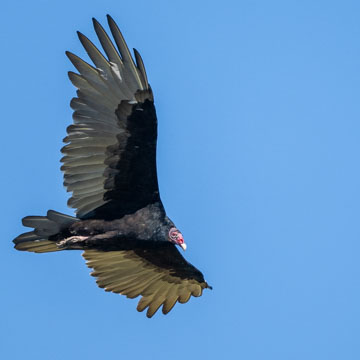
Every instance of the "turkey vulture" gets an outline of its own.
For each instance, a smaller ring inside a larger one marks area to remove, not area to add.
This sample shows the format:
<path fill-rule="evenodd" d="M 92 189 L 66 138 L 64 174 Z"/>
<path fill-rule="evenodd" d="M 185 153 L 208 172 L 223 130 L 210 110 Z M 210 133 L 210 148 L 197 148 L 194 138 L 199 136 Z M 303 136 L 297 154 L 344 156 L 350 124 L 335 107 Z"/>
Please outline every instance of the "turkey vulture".
<path fill-rule="evenodd" d="M 73 110 L 73 124 L 67 128 L 66 144 L 61 151 L 64 155 L 61 160 L 65 186 L 72 195 L 68 202 L 69 206 L 76 209 L 76 218 L 49 209 L 46 216 L 28 216 L 22 219 L 23 225 L 34 229 L 13 239 L 17 250 L 39 253 L 76 249 L 82 250 L 88 266 L 94 270 L 91 275 L 97 278 L 98 286 L 108 291 L 125 295 L 129 298 L 141 297 L 136 310 L 141 311 L 147 308 L 147 316 L 152 317 L 162 304 L 162 313 L 167 314 L 177 302 L 184 303 L 192 296 L 200 297 L 204 288 L 211 288 L 204 279 L 203 274 L 183 258 L 176 246 L 187 249 L 181 233 L 167 216 L 159 194 L 156 166 L 157 121 L 152 92 L 140 54 L 134 48 L 135 62 L 118 27 L 108 14 L 107 19 L 116 47 L 101 25 L 93 18 L 93 24 L 106 58 L 85 35 L 78 32 L 79 39 L 94 65 L 89 64 L 70 52 L 65 53 L 79 73 L 69 72 L 69 78 L 77 90 L 77 97 L 72 99 L 70 105 Z"/>

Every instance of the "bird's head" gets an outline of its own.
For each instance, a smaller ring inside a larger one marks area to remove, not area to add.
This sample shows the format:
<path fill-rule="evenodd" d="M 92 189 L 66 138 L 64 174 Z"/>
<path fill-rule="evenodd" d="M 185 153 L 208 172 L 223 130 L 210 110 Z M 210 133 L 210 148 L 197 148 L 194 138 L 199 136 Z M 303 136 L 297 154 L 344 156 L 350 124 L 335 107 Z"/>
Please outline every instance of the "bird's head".
<path fill-rule="evenodd" d="M 168 234 L 168 240 L 176 245 L 178 245 L 185 251 L 187 247 L 184 241 L 183 235 L 182 234 L 177 228 L 173 227 L 171 227 Z"/>

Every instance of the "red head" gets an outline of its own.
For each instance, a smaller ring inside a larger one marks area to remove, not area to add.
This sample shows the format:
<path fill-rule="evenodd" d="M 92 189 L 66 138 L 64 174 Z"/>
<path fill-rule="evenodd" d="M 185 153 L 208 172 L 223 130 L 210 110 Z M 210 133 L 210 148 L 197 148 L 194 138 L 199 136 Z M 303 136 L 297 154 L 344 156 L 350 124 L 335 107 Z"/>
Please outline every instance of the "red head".
<path fill-rule="evenodd" d="M 183 235 L 181 233 L 177 228 L 173 227 L 169 229 L 168 240 L 173 243 L 180 246 L 183 250 L 186 250 L 186 246 L 187 247 L 184 241 Z"/>

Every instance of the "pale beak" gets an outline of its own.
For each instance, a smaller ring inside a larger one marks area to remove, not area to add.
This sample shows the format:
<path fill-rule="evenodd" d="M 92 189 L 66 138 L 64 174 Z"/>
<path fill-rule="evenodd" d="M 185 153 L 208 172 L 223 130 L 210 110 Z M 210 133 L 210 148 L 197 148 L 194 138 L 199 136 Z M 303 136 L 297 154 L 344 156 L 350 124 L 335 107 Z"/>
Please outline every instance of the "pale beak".
<path fill-rule="evenodd" d="M 179 245 L 184 251 L 186 250 L 187 246 L 185 243 L 183 243 Z"/>

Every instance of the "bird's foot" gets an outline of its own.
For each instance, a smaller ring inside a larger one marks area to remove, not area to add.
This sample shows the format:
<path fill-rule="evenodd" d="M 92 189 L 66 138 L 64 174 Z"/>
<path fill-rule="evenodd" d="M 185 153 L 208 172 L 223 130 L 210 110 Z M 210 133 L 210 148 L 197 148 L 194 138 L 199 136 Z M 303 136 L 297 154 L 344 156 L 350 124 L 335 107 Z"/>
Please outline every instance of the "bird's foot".
<path fill-rule="evenodd" d="M 64 249 L 64 248 L 71 249 L 83 249 L 84 247 L 84 241 L 88 239 L 88 236 L 71 236 L 71 237 L 64 239 L 56 243 L 59 248 Z"/>

